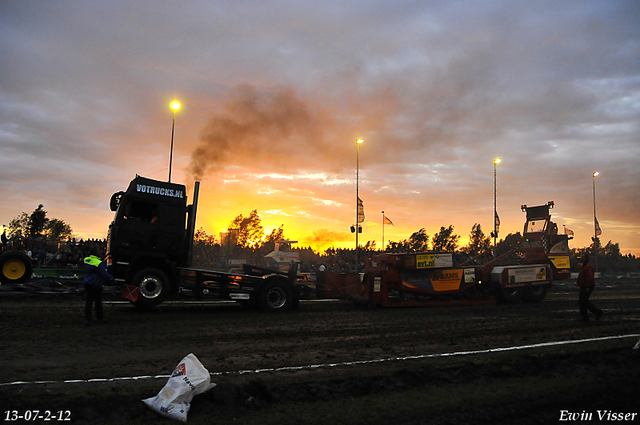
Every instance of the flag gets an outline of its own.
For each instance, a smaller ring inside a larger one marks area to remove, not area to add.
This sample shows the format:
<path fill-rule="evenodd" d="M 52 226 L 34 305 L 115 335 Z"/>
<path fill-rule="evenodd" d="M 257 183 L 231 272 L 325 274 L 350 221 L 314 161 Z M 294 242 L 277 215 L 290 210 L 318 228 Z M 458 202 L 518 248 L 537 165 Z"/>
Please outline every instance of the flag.
<path fill-rule="evenodd" d="M 572 236 L 574 236 L 574 232 L 573 231 L 565 227 L 564 226 L 564 231 L 565 235 Z"/>
<path fill-rule="evenodd" d="M 496 233 L 499 232 L 500 221 L 499 216 L 496 210 L 495 215 L 495 227 Z"/>
<path fill-rule="evenodd" d="M 363 202 L 358 196 L 357 200 L 358 206 L 358 223 L 361 223 L 365 221 L 365 217 L 364 210 Z"/>
<path fill-rule="evenodd" d="M 601 229 L 598 221 L 597 218 L 594 217 L 595 221 L 595 232 L 596 236 L 598 236 L 602 234 L 602 230 Z"/>
<path fill-rule="evenodd" d="M 395 227 L 393 223 L 387 216 L 383 214 L 383 224 L 389 224 Z"/>

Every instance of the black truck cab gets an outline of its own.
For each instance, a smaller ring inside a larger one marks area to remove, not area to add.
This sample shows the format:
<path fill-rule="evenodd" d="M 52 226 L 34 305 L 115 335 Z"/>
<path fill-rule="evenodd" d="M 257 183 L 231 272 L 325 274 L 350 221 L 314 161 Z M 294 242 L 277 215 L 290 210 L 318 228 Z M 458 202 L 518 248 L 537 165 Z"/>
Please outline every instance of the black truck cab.
<path fill-rule="evenodd" d="M 126 192 L 118 192 L 113 195 L 110 204 L 111 210 L 116 212 L 114 220 L 110 227 L 110 253 L 115 254 L 117 250 L 118 257 L 126 257 L 129 261 L 142 254 L 159 254 L 164 255 L 183 265 L 188 261 L 185 257 L 186 238 L 185 231 L 186 227 L 187 207 L 186 189 L 184 185 L 175 184 L 151 180 L 138 176 L 131 183 Z"/>
<path fill-rule="evenodd" d="M 110 208 L 116 214 L 109 228 L 107 250 L 107 263 L 108 269 L 118 283 L 125 284 L 138 281 L 138 288 L 142 297 L 140 301 L 149 304 L 156 304 L 162 302 L 170 292 L 177 292 L 177 285 L 171 284 L 177 280 L 177 267 L 188 267 L 190 242 L 188 215 L 193 206 L 187 207 L 186 186 L 179 184 L 169 183 L 136 176 L 126 191 L 116 193 L 111 197 Z M 141 286 L 135 275 L 146 269 L 155 269 L 157 275 L 143 281 Z"/>
<path fill-rule="evenodd" d="M 272 311 L 288 309 L 296 306 L 298 301 L 294 278 L 280 274 L 264 272 L 259 275 L 242 275 L 213 271 L 196 270 L 189 268 L 195 228 L 195 221 L 199 188 L 199 182 L 195 183 L 192 205 L 187 204 L 186 186 L 136 176 L 126 191 L 114 193 L 110 202 L 110 209 L 116 213 L 114 219 L 109 227 L 106 259 L 108 271 L 123 288 L 123 296 L 139 307 L 153 307 L 185 287 L 197 295 L 209 294 L 221 299 L 228 299 L 262 307 L 263 310 Z"/>

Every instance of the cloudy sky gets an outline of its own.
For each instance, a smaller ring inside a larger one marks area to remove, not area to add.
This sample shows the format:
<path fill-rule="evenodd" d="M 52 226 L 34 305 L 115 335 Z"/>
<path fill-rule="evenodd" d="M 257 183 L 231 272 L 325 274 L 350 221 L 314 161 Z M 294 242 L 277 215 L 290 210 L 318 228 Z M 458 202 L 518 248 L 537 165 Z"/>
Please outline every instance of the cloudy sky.
<path fill-rule="evenodd" d="M 50 218 L 64 219 L 81 238 L 104 238 L 112 216 L 107 203 L 112 193 L 125 189 L 136 174 L 160 180 L 168 179 L 173 98 L 182 102 L 176 118 L 172 180 L 192 187 L 195 180 L 202 182 L 198 226 L 216 236 L 236 216 L 257 209 L 267 232 L 283 224 L 286 237 L 320 249 L 355 245 L 349 227 L 355 222 L 356 138 L 365 139 L 359 150 L 359 190 L 367 217 L 360 240 L 382 242 L 382 210 L 395 224 L 385 226 L 385 240 L 402 240 L 424 226 L 431 236 L 442 226 L 453 225 L 465 245 L 472 224 L 479 223 L 488 235 L 493 225 L 494 157 L 504 159 L 497 167 L 497 208 L 501 220 L 500 237 L 523 229 L 524 218 L 520 204 L 536 205 L 555 200 L 554 219 L 575 232 L 574 247 L 590 245 L 593 232 L 593 171 L 602 173 L 595 179 L 597 208 L 603 242 L 618 242 L 622 251 L 640 256 L 640 3 L 635 0 L 569 1 L 282 1 L 4 1 L 0 2 L 0 225 L 42 203 Z"/>

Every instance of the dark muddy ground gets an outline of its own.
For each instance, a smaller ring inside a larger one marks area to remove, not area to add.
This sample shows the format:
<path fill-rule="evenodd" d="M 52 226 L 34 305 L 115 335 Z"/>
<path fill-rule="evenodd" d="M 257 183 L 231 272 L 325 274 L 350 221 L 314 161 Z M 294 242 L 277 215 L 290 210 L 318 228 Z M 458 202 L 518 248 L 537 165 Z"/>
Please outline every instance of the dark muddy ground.
<path fill-rule="evenodd" d="M 193 352 L 211 373 L 217 388 L 194 398 L 188 423 L 331 424 L 468 424 L 555 423 L 578 414 L 576 423 L 604 423 L 597 415 L 611 412 L 629 414 L 627 423 L 639 423 L 640 375 L 640 350 L 631 350 L 640 337 L 640 280 L 601 279 L 591 299 L 606 313 L 601 321 L 581 322 L 577 309 L 578 292 L 572 281 L 556 283 L 543 303 L 427 308 L 368 309 L 345 301 L 303 301 L 296 312 L 266 314 L 231 303 L 218 304 L 183 301 L 166 303 L 151 312 L 140 313 L 111 293 L 105 308 L 108 324 L 85 327 L 82 320 L 83 296 L 73 291 L 50 291 L 49 295 L 31 293 L 0 295 L 0 396 L 3 420 L 12 418 L 5 412 L 34 410 L 69 411 L 72 423 L 173 423 L 151 412 L 140 400 L 157 395 L 178 362 L 186 355 Z M 129 379 L 159 374 L 159 378 Z"/>

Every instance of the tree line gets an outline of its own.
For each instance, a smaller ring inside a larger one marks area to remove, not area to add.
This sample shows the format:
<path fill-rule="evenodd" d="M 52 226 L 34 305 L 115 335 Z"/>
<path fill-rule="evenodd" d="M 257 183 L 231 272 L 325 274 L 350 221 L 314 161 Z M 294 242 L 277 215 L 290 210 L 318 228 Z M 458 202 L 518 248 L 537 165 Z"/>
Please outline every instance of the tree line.
<path fill-rule="evenodd" d="M 195 262 L 204 267 L 212 267 L 230 259 L 241 259 L 251 264 L 264 265 L 265 261 L 264 256 L 275 249 L 275 240 L 285 240 L 283 225 L 266 236 L 257 210 L 253 210 L 248 216 L 238 215 L 230 224 L 222 240 L 218 241 L 215 236 L 209 235 L 201 228 L 196 232 L 194 240 Z M 493 252 L 490 236 L 485 234 L 480 224 L 474 223 L 469 234 L 469 243 L 464 246 L 459 246 L 461 236 L 455 233 L 454 225 L 443 226 L 433 235 L 427 234 L 426 229 L 422 228 L 411 234 L 409 238 L 397 241 L 389 241 L 384 250 L 378 249 L 375 241 L 368 241 L 358 248 L 358 258 L 363 260 L 382 253 L 410 253 L 430 251 L 452 252 L 460 262 L 466 259 Z M 640 259 L 631 254 L 622 255 L 618 244 L 610 241 L 604 246 L 598 241 L 587 247 L 571 249 L 570 258 L 572 270 L 577 271 L 582 258 L 587 254 L 593 257 L 597 253 L 600 271 L 640 271 Z M 289 250 L 298 252 L 304 269 L 311 270 L 322 265 L 336 271 L 355 271 L 355 249 L 341 248 L 329 248 L 322 252 L 316 252 L 310 247 L 299 248 L 285 245 L 280 250 Z M 522 236 L 520 232 L 510 233 L 496 243 L 494 255 L 499 256 L 513 250 L 510 259 L 514 261 L 524 253 L 521 241 Z M 599 248 L 594 252 L 594 245 Z"/>
<path fill-rule="evenodd" d="M 83 258 L 87 256 L 92 246 L 98 248 L 98 252 L 104 252 L 107 243 L 103 240 L 76 241 L 71 226 L 61 219 L 47 217 L 48 212 L 44 208 L 44 204 L 39 204 L 31 214 L 23 212 L 11 220 L 8 226 L 5 225 L 2 233 L 3 249 L 12 249 L 24 251 L 40 266 L 49 265 L 63 266 L 69 264 L 76 264 L 81 263 Z"/>
<path fill-rule="evenodd" d="M 40 238 L 45 238 L 51 240 L 63 240 L 73 237 L 73 231 L 71 227 L 61 219 L 47 217 L 47 212 L 44 208 L 43 204 L 39 204 L 37 208 L 30 214 L 23 212 L 9 222 L 8 228 L 9 232 L 6 236 L 11 239 Z"/>
<path fill-rule="evenodd" d="M 245 216 L 241 213 L 232 220 L 221 238 L 207 234 L 203 227 L 197 230 L 194 237 L 194 265 L 201 267 L 216 267 L 221 266 L 233 259 L 256 265 L 268 265 L 264 257 L 275 249 L 275 241 L 286 240 L 283 224 L 266 235 L 257 209 Z M 380 253 L 409 253 L 431 251 L 452 252 L 462 261 L 495 250 L 495 255 L 499 256 L 513 250 L 512 261 L 523 255 L 520 232 L 510 233 L 498 241 L 494 249 L 489 236 L 485 234 L 480 224 L 475 223 L 470 230 L 468 244 L 460 247 L 460 235 L 456 234 L 453 225 L 443 226 L 434 235 L 429 235 L 424 227 L 411 234 L 407 239 L 387 242 L 384 250 L 378 248 L 375 241 L 368 241 L 358 248 L 358 259 L 364 260 Z M 74 238 L 73 229 L 61 219 L 49 218 L 43 205 L 39 204 L 31 214 L 23 212 L 10 221 L 4 232 L 16 249 L 41 250 L 44 242 L 54 253 L 60 242 Z M 571 249 L 571 268 L 576 271 L 583 255 L 598 256 L 599 271 L 640 271 L 640 259 L 631 254 L 623 255 L 620 251 L 619 244 L 610 241 L 603 246 L 599 240 L 589 246 Z M 295 247 L 284 245 L 279 249 L 297 251 L 304 267 L 309 270 L 323 265 L 337 271 L 355 271 L 355 249 L 339 248 L 329 248 L 322 252 L 316 252 L 310 247 Z"/>

